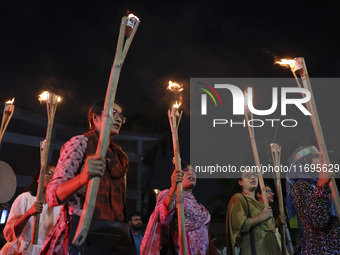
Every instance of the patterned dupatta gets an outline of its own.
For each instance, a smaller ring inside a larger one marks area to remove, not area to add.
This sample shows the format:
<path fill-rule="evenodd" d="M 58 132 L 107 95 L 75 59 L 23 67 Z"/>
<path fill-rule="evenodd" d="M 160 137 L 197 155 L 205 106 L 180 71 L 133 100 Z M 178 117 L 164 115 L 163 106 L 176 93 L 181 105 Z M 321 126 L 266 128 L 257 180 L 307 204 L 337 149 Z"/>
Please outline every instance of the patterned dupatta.
<path fill-rule="evenodd" d="M 110 142 L 105 159 L 106 159 L 106 169 L 103 177 L 100 182 L 94 214 L 94 217 L 114 221 L 125 221 L 125 202 L 126 192 L 124 175 L 128 172 L 128 166 L 129 164 L 127 155 L 123 152 L 121 148 L 114 143 L 111 138 Z M 95 154 L 99 139 L 99 134 L 93 130 L 89 130 L 85 135 L 88 139 L 88 143 L 86 151 L 86 157 Z"/>

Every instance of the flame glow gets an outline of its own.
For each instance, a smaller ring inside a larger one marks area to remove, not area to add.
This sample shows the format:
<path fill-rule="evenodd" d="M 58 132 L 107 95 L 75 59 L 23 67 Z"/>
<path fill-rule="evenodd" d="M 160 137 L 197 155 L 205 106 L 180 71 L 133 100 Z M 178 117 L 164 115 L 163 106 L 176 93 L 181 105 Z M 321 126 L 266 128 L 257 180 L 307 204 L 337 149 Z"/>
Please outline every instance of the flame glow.
<path fill-rule="evenodd" d="M 174 98 L 175 104 L 174 103 L 173 108 L 177 108 L 177 109 L 181 106 L 182 102 L 182 98 L 181 93 L 183 90 L 183 86 L 171 81 L 169 81 L 169 87 L 168 85 L 167 89 L 170 90 L 176 94 L 174 94 Z"/>
<path fill-rule="evenodd" d="M 174 105 L 173 104 L 173 108 L 177 108 L 178 109 L 181 105 L 181 103 L 176 101 Z"/>
<path fill-rule="evenodd" d="M 168 89 L 177 93 L 180 92 L 184 91 L 183 90 L 183 89 L 182 85 L 180 85 L 171 81 L 169 81 L 169 85 L 167 89 Z"/>
<path fill-rule="evenodd" d="M 9 100 L 5 103 L 8 104 L 13 104 L 14 103 L 14 99 L 16 98 L 11 99 L 13 100 Z"/>
<path fill-rule="evenodd" d="M 39 99 L 40 103 L 42 101 L 47 101 L 50 93 L 51 92 L 45 91 L 43 93 L 39 95 Z"/>
<path fill-rule="evenodd" d="M 291 67 L 289 68 L 294 68 L 296 64 L 296 63 L 295 59 L 281 59 L 280 61 L 276 61 L 275 64 L 285 65 L 289 65 Z"/>
<path fill-rule="evenodd" d="M 51 93 L 47 91 L 44 91 L 43 93 L 39 95 L 39 99 L 40 103 L 42 101 L 46 101 L 48 100 Z M 57 102 L 60 102 L 61 101 L 61 97 L 56 95 Z"/>

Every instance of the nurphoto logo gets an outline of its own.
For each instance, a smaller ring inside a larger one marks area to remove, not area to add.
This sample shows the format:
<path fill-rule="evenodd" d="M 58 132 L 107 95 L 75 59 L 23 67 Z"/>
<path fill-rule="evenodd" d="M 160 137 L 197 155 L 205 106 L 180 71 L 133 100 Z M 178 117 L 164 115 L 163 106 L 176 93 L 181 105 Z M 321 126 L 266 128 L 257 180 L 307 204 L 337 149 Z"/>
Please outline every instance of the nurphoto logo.
<path fill-rule="evenodd" d="M 222 107 L 222 102 L 220 96 L 214 88 L 221 89 L 226 89 L 230 91 L 233 99 L 233 115 L 244 115 L 245 105 L 247 105 L 250 111 L 254 114 L 264 116 L 269 115 L 275 112 L 277 108 L 278 104 L 278 88 L 273 86 L 272 91 L 272 105 L 270 109 L 264 110 L 259 110 L 254 107 L 253 102 L 253 87 L 248 87 L 247 91 L 249 92 L 244 95 L 244 94 L 240 88 L 234 85 L 228 84 L 215 84 L 213 89 L 209 84 L 200 83 L 210 89 L 216 96 Z M 286 111 L 287 105 L 291 104 L 296 106 L 304 115 L 312 115 L 306 108 L 303 104 L 308 102 L 311 98 L 311 95 L 308 89 L 302 88 L 283 87 L 281 90 L 281 115 L 284 116 L 286 115 Z M 207 93 L 201 95 L 201 115 L 207 115 L 207 95 L 208 94 L 212 99 L 216 107 L 217 105 L 216 100 L 213 94 L 206 89 L 200 88 L 202 90 Z M 302 98 L 287 98 L 288 93 L 295 94 L 301 94 L 305 96 Z"/>
<path fill-rule="evenodd" d="M 218 100 L 220 106 L 223 106 L 220 94 L 226 93 L 231 94 L 233 103 L 232 110 L 233 115 L 244 115 L 245 111 L 260 116 L 268 116 L 272 114 L 277 110 L 279 102 L 278 87 L 272 87 L 271 107 L 267 109 L 256 109 L 253 103 L 253 87 L 248 87 L 246 92 L 244 93 L 238 86 L 230 84 L 215 84 L 212 86 L 202 82 L 196 82 L 202 86 L 198 88 L 204 92 L 201 95 L 201 115 L 207 115 L 209 111 L 214 111 L 214 109 L 208 109 L 208 94 L 216 108 L 218 104 Z M 311 114 L 309 110 L 304 106 L 311 98 L 311 94 L 309 90 L 304 88 L 290 87 L 280 87 L 280 100 L 281 116 L 287 116 L 287 105 L 295 105 L 305 116 L 310 116 Z M 231 127 L 237 125 L 241 125 L 246 126 L 246 124 L 252 127 L 262 127 L 267 122 L 271 123 L 272 128 L 275 124 L 275 122 L 280 122 L 283 127 L 294 127 L 299 123 L 294 119 L 251 119 L 248 121 L 244 120 L 240 122 L 236 122 L 231 119 L 214 118 L 212 123 L 213 127 L 220 125 L 224 125 L 229 123 Z M 295 97 L 300 94 L 300 99 Z"/>

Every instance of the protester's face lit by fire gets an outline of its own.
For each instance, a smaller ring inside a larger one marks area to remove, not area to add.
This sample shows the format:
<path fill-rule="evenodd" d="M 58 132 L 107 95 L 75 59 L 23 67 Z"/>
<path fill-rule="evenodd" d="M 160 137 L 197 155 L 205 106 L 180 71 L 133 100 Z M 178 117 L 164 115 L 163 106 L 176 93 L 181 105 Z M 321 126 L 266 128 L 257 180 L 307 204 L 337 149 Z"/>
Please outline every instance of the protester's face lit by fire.
<path fill-rule="evenodd" d="M 265 191 L 269 205 L 270 204 L 274 202 L 274 195 L 275 195 L 273 190 L 268 186 L 265 186 Z M 262 198 L 262 194 L 261 193 L 263 192 L 259 192 L 258 194 L 257 192 L 257 197 L 260 202 L 263 203 L 264 203 Z"/>
<path fill-rule="evenodd" d="M 52 178 L 56 168 L 55 166 L 47 166 L 45 173 L 44 184 L 44 188 L 46 189 L 48 184 Z M 38 184 L 40 181 L 40 177 L 38 180 Z"/>
<path fill-rule="evenodd" d="M 188 191 L 192 191 L 192 190 L 196 185 L 196 174 L 192 166 L 190 165 L 189 165 L 184 169 L 182 170 L 183 176 L 183 183 L 182 181 L 183 186 L 183 190 Z"/>
<path fill-rule="evenodd" d="M 122 109 L 118 104 L 114 104 L 114 107 L 112 115 L 112 121 L 110 126 L 111 130 L 111 135 L 118 135 L 121 127 L 124 122 L 125 122 L 125 118 L 122 114 Z M 99 131 L 101 130 L 103 122 L 103 116 L 95 113 L 92 116 L 95 129 Z"/>

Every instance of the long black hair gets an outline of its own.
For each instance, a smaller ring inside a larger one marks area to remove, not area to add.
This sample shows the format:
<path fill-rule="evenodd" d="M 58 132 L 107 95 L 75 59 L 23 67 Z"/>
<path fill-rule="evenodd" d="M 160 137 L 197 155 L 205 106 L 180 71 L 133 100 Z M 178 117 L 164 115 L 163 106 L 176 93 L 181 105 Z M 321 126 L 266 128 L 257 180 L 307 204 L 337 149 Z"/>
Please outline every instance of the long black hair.
<path fill-rule="evenodd" d="M 92 119 L 92 115 L 95 113 L 100 116 L 102 115 L 102 112 L 104 108 L 105 101 L 104 99 L 100 99 L 100 100 L 95 101 L 90 108 L 88 115 L 89 127 L 91 129 L 95 128 L 94 127 L 94 124 Z M 117 100 L 116 99 L 114 103 L 118 105 L 122 110 L 123 113 L 124 111 L 124 109 L 121 103 Z"/>
<path fill-rule="evenodd" d="M 191 164 L 187 161 L 183 160 L 181 160 L 181 169 L 183 170 Z M 175 166 L 173 166 L 170 171 L 171 171 L 171 175 L 175 169 Z"/>

